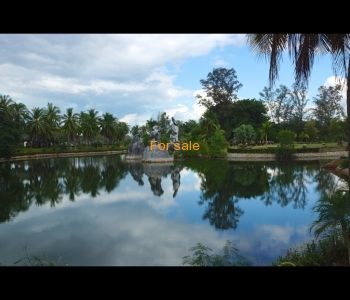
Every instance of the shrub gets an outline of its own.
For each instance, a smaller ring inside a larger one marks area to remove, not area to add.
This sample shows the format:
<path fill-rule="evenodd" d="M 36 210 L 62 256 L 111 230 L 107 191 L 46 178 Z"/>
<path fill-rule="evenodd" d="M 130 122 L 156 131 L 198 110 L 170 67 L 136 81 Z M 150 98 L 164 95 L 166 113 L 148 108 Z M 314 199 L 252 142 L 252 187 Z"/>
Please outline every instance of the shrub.
<path fill-rule="evenodd" d="M 277 138 L 280 144 L 276 147 L 275 151 L 276 155 L 280 158 L 285 158 L 283 159 L 291 158 L 293 154 L 295 151 L 294 142 L 295 134 L 293 131 L 287 130 L 282 130 L 278 133 Z"/>
<path fill-rule="evenodd" d="M 239 143 L 238 146 L 239 149 L 243 149 L 244 145 L 241 143 Z"/>
<path fill-rule="evenodd" d="M 306 144 L 302 144 L 304 145 L 302 146 L 304 149 L 308 147 L 307 146 Z"/>

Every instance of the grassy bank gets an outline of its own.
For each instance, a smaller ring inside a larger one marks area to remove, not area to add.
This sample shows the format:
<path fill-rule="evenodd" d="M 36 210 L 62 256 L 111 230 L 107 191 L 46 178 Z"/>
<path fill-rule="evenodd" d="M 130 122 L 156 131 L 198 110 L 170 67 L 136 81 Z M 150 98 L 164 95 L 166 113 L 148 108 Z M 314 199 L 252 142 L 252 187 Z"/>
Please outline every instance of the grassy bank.
<path fill-rule="evenodd" d="M 72 153 L 93 152 L 115 151 L 124 151 L 128 149 L 126 147 L 106 146 L 97 147 L 87 146 L 80 146 L 73 148 L 74 147 L 64 148 L 55 147 L 51 148 L 29 148 L 31 147 L 18 149 L 17 150 L 16 156 L 24 156 L 42 154 L 51 154 Z"/>

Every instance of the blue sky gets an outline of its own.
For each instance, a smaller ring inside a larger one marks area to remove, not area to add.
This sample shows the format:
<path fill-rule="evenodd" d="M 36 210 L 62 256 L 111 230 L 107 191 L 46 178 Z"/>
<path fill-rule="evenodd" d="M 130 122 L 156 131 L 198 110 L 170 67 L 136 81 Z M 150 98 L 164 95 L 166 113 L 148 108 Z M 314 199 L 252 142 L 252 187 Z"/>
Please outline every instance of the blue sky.
<path fill-rule="evenodd" d="M 179 120 L 186 121 L 193 119 L 198 120 L 204 111 L 198 104 L 195 96 L 202 92 L 200 80 L 207 78 L 208 73 L 217 67 L 234 68 L 239 82 L 244 86 L 236 93 L 240 99 L 254 98 L 259 99 L 259 93 L 268 83 L 269 63 L 260 59 L 250 51 L 244 34 L 59 34 L 0 34 L 0 94 L 10 96 L 14 101 L 24 103 L 30 110 L 34 107 L 46 107 L 48 101 L 59 107 L 63 115 L 68 107 L 73 107 L 73 112 L 85 111 L 91 108 L 96 109 L 101 115 L 106 112 L 112 113 L 118 120 L 127 122 L 131 126 L 144 124 L 148 119 L 157 117 L 158 112 L 163 111 Z M 317 89 L 323 85 L 334 85 L 335 81 L 332 70 L 330 57 L 325 56 L 315 60 L 309 86 L 309 106 L 312 106 L 312 100 L 317 94 Z M 290 88 L 294 81 L 294 69 L 287 55 L 281 64 L 279 79 L 275 86 L 283 84 Z M 342 103 L 345 108 L 345 88 Z"/>

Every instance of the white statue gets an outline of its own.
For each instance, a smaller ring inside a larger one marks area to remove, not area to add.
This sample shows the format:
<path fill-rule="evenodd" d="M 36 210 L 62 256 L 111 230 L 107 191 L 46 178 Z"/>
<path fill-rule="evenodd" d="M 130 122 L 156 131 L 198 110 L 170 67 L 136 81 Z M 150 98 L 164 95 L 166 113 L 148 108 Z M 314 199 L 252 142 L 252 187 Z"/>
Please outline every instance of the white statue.
<path fill-rule="evenodd" d="M 170 142 L 173 144 L 177 142 L 179 142 L 178 134 L 179 132 L 179 128 L 173 116 L 172 119 L 173 125 L 172 123 L 171 127 Z"/>

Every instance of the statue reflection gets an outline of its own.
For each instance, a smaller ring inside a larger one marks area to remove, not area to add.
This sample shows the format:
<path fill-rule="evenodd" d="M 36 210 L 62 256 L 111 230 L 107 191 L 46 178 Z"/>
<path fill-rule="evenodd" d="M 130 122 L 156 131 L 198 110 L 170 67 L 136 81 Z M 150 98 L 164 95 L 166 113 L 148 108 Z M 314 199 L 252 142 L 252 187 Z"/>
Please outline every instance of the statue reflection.
<path fill-rule="evenodd" d="M 167 164 L 153 163 L 153 164 L 137 162 L 128 162 L 129 169 L 130 173 L 133 178 L 140 186 L 144 186 L 144 182 L 142 178 L 144 173 L 148 178 L 151 189 L 154 195 L 159 197 L 165 193 L 162 187 L 162 178 L 166 178 L 169 174 L 172 181 L 173 191 L 173 198 L 175 198 L 178 192 L 180 185 L 180 173 L 183 168 L 183 166 L 179 164 L 175 165 L 171 164 Z"/>
<path fill-rule="evenodd" d="M 129 171 L 134 180 L 138 183 L 139 186 L 143 186 L 144 184 L 142 177 L 143 177 L 144 171 L 143 164 L 140 162 L 130 162 L 128 163 L 129 169 Z"/>

